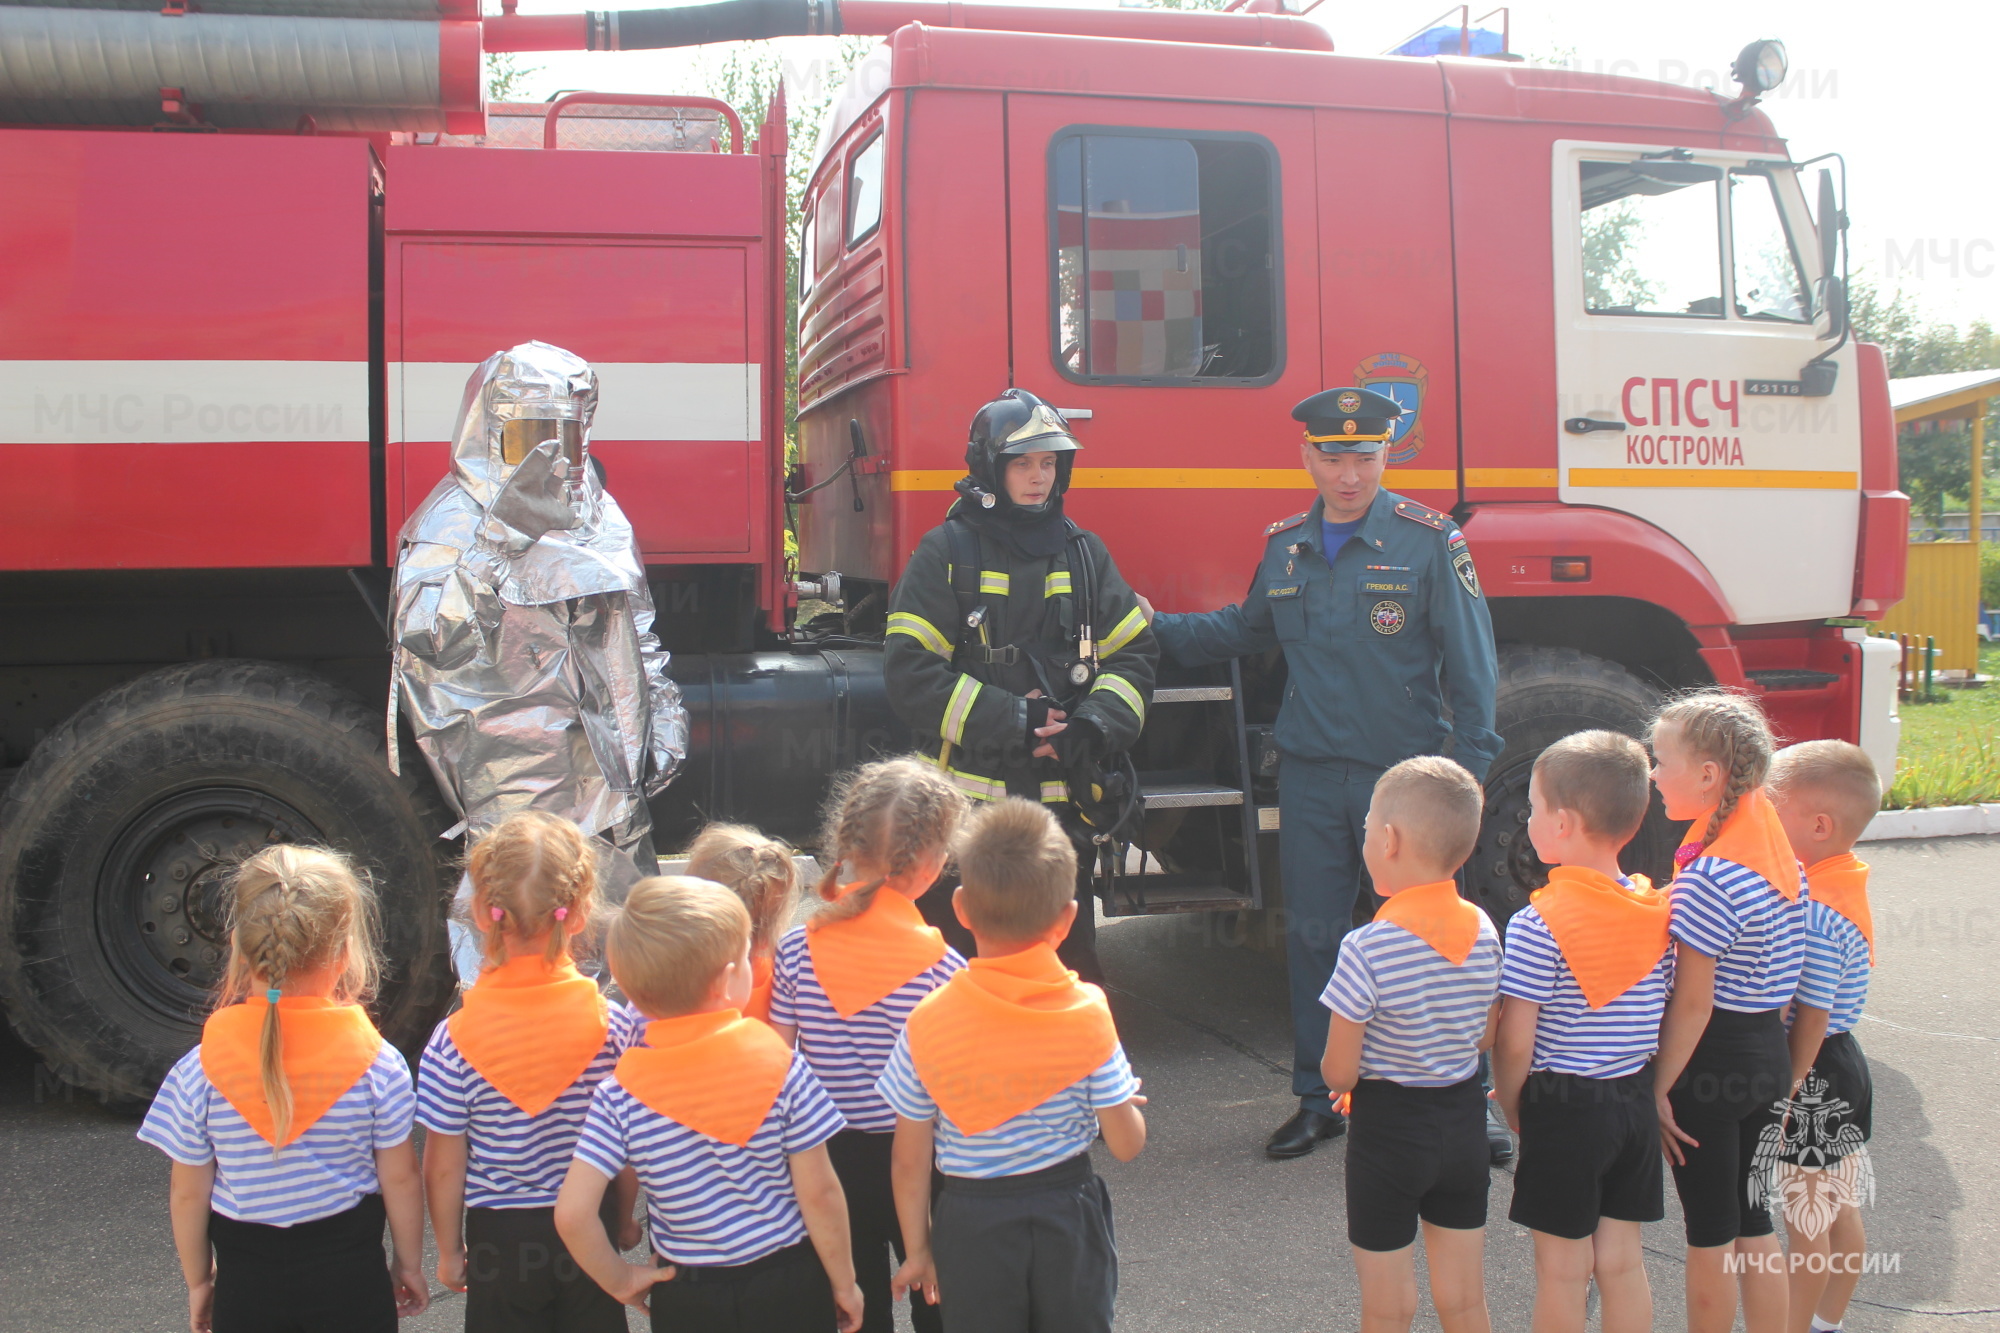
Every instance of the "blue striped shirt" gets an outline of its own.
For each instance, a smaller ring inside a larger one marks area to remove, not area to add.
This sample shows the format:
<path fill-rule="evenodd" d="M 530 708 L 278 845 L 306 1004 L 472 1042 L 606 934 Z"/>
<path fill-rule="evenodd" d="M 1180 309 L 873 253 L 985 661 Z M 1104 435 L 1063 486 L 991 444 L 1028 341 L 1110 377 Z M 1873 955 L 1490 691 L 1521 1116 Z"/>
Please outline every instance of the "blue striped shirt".
<path fill-rule="evenodd" d="M 979 1135 L 968 1135 L 944 1115 L 918 1077 L 905 1034 L 898 1039 L 877 1087 L 896 1114 L 912 1120 L 934 1122 L 937 1169 L 949 1176 L 983 1179 L 1024 1174 L 1058 1164 L 1087 1150 L 1100 1133 L 1095 1112 L 1123 1105 L 1140 1091 L 1121 1043 L 1097 1070 L 1032 1108 Z"/>
<path fill-rule="evenodd" d="M 1858 926 L 1825 903 L 1808 900 L 1805 915 L 1805 955 L 1798 983 L 1796 1000 L 1830 1012 L 1827 1036 L 1850 1031 L 1860 1018 L 1865 1002 L 1871 972 L 1870 949 Z"/>
<path fill-rule="evenodd" d="M 1714 1006 L 1737 1012 L 1759 1012 L 1781 1008 L 1794 997 L 1804 957 L 1805 907 L 1810 894 L 1802 885 L 1798 901 L 1789 901 L 1756 872 L 1734 862 L 1714 857 L 1696 857 L 1671 883 L 1670 932 L 1675 939 L 1716 960 Z"/>
<path fill-rule="evenodd" d="M 940 961 L 879 1001 L 844 1020 L 836 1013 L 815 972 L 803 925 L 790 930 L 779 942 L 774 966 L 770 1022 L 797 1027 L 797 1046 L 852 1129 L 883 1133 L 894 1129 L 895 1113 L 876 1091 L 877 1081 L 915 1006 L 966 965 L 963 957 L 949 947 Z"/>
<path fill-rule="evenodd" d="M 1501 952 L 1499 936 L 1488 918 L 1481 912 L 1478 937 L 1463 964 L 1454 966 L 1420 937 L 1386 921 L 1374 921 L 1350 931 L 1342 941 L 1335 970 L 1320 999 L 1335 1015 L 1366 1025 L 1359 1065 L 1360 1077 L 1388 1080 L 1411 1086 L 1449 1086 L 1470 1077 L 1478 1068 L 1478 1050 L 1499 985 Z"/>
<path fill-rule="evenodd" d="M 438 1024 L 420 1060 L 416 1118 L 429 1131 L 468 1137 L 464 1202 L 466 1207 L 529 1208 L 553 1206 L 597 1085 L 612 1073 L 619 1056 L 642 1036 L 644 1020 L 623 1004 L 610 1007 L 606 1041 L 579 1078 L 538 1115 L 530 1117 L 498 1091 L 458 1050 L 445 1021 Z"/>
<path fill-rule="evenodd" d="M 1508 925 L 1500 988 L 1502 994 L 1540 1005 L 1530 1072 L 1549 1070 L 1596 1079 L 1620 1078 L 1640 1070 L 1657 1049 L 1659 1030 L 1672 979 L 1673 951 L 1667 949 L 1649 974 L 1602 1008 L 1591 1009 L 1551 930 L 1532 904 L 1515 913 Z"/>
<path fill-rule="evenodd" d="M 403 1144 L 412 1131 L 414 1100 L 408 1064 L 395 1048 L 385 1041 L 373 1064 L 317 1121 L 285 1148 L 275 1151 L 210 1082 L 202 1068 L 200 1046 L 189 1051 L 171 1069 L 136 1136 L 186 1166 L 216 1165 L 211 1208 L 233 1220 L 287 1227 L 335 1215 L 355 1206 L 365 1195 L 380 1192 L 374 1152 Z"/>
<path fill-rule="evenodd" d="M 620 1085 L 615 1074 L 599 1084 L 576 1145 L 575 1158 L 611 1179 L 631 1163 L 645 1192 L 653 1247 L 668 1262 L 705 1266 L 748 1264 L 806 1237 L 806 1230 L 790 1174 L 788 1156 L 820 1146 L 846 1126 L 803 1058 L 795 1055 L 785 1081 L 765 1120 L 745 1145 L 728 1144 L 704 1135 L 654 1111 Z"/>

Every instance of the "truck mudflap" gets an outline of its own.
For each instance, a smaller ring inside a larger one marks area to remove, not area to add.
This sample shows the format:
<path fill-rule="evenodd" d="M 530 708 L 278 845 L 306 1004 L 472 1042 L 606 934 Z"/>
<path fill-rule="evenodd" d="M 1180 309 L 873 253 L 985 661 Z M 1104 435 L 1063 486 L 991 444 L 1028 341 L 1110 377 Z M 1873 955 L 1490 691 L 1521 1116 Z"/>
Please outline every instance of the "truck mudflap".
<path fill-rule="evenodd" d="M 1859 646 L 1861 671 L 1858 744 L 1869 756 L 1882 780 L 1885 791 L 1893 781 L 1900 741 L 1899 686 L 1900 646 L 1894 639 L 1868 636 L 1861 630 L 1849 630 Z"/>

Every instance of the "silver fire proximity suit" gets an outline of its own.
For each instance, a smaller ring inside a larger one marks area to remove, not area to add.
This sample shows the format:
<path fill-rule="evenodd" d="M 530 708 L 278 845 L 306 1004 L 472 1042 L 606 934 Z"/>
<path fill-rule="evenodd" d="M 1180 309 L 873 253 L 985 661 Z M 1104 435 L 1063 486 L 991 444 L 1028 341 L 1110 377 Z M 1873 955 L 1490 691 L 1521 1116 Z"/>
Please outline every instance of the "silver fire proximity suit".
<path fill-rule="evenodd" d="M 403 526 L 396 559 L 388 751 L 393 757 L 399 705 L 446 797 L 462 817 L 460 828 L 475 836 L 516 811 L 533 808 L 567 817 L 623 853 L 606 870 L 613 897 L 655 867 L 646 798 L 667 786 L 687 752 L 687 716 L 653 628 L 654 610 L 633 530 L 588 457 L 588 432 L 597 397 L 596 375 L 584 361 L 557 347 L 530 341 L 486 358 L 467 382 L 453 444 L 451 470 Z"/>

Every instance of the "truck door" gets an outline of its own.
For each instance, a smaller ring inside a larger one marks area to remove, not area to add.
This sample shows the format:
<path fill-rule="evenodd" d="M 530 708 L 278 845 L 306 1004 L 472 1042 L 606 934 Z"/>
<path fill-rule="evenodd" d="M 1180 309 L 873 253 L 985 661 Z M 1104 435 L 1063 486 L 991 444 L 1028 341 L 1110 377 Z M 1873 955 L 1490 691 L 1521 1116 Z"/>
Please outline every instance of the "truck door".
<path fill-rule="evenodd" d="M 1797 174 L 1779 159 L 1739 153 L 1558 141 L 1554 146 L 1556 353 L 1560 413 L 1546 428 L 1559 434 L 1560 496 L 1566 503 L 1623 509 L 1669 532 L 1702 560 L 1727 597 L 1739 625 L 1845 616 L 1852 601 L 1860 464 L 1858 377 L 1851 343 L 1834 356 L 1839 376 L 1831 396 L 1800 396 L 1800 368 L 1833 344 L 1818 299 L 1817 252 Z"/>
<path fill-rule="evenodd" d="M 1076 464 L 1068 513 L 1105 537 L 1124 571 L 1163 609 L 1207 609 L 1239 599 L 1266 524 L 1310 502 L 1289 409 L 1323 384 L 1319 339 L 1312 116 L 1309 110 L 1015 94 L 1007 100 L 1013 382 L 1066 410 L 1085 449 Z"/>

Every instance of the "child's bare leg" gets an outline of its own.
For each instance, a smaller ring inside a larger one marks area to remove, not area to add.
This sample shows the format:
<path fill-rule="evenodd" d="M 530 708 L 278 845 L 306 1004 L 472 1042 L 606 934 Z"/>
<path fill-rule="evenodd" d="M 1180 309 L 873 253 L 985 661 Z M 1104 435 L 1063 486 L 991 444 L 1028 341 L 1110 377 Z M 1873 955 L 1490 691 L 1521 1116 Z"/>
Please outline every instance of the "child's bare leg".
<path fill-rule="evenodd" d="M 1736 1253 L 1733 1243 L 1716 1246 L 1688 1246 L 1685 1281 L 1688 1333 L 1731 1333 L 1735 1320 L 1737 1300 L 1737 1276 L 1730 1271 L 1727 1261 Z"/>
<path fill-rule="evenodd" d="M 1531 1333 L 1583 1333 L 1585 1328 L 1588 1291 L 1593 1262 L 1593 1246 L 1590 1238 L 1572 1239 L 1533 1230 L 1535 1289 Z"/>
<path fill-rule="evenodd" d="M 1828 1232 L 1830 1247 L 1829 1277 L 1817 1305 L 1817 1312 L 1823 1321 L 1839 1324 L 1859 1282 L 1866 1245 L 1864 1226 L 1858 1207 L 1848 1203 L 1841 1208 Z"/>
<path fill-rule="evenodd" d="M 1422 1227 L 1433 1300 L 1443 1333 L 1490 1333 L 1490 1321 L 1483 1290 L 1483 1254 L 1484 1228 L 1458 1229 L 1435 1226 L 1427 1222 Z"/>
<path fill-rule="evenodd" d="M 1811 1319 L 1828 1283 L 1827 1257 L 1831 1230 L 1808 1236 L 1800 1227 L 1788 1227 L 1789 1252 L 1786 1257 L 1788 1276 L 1788 1306 L 1785 1324 L 1788 1333 L 1809 1333 Z"/>
<path fill-rule="evenodd" d="M 1653 1304 L 1643 1258 L 1641 1226 L 1635 1222 L 1602 1217 L 1592 1241 L 1594 1260 L 1593 1267 L 1601 1302 L 1600 1320 L 1602 1333 L 1650 1333 L 1653 1320 Z"/>
<path fill-rule="evenodd" d="M 1413 1244 L 1394 1251 L 1373 1251 L 1351 1247 L 1361 1287 L 1362 1305 L 1360 1325 L 1361 1333 L 1407 1333 L 1414 1321 L 1418 1300 Z"/>
<path fill-rule="evenodd" d="M 1785 1333 L 1788 1302 L 1788 1285 L 1784 1255 L 1776 1235 L 1740 1238 L 1734 1244 L 1735 1253 L 1744 1258 L 1739 1278 L 1745 1333 Z"/>

